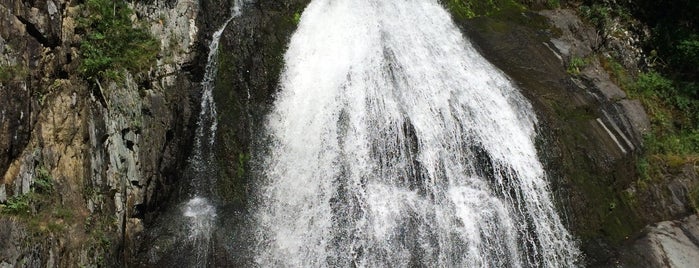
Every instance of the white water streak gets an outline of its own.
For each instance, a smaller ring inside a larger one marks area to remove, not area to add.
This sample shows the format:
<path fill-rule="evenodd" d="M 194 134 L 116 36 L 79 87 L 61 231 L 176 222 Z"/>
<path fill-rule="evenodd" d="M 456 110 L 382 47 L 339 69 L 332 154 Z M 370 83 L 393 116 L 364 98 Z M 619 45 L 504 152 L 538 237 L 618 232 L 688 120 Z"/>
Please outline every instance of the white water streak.
<path fill-rule="evenodd" d="M 214 181 L 212 165 L 213 152 L 212 148 L 217 128 L 217 114 L 213 96 L 213 92 L 218 66 L 218 51 L 221 35 L 230 21 L 241 14 L 240 8 L 242 3 L 240 0 L 236 0 L 231 15 L 217 31 L 213 33 L 203 79 L 201 83 L 202 93 L 199 116 L 195 133 L 195 141 L 193 153 L 189 160 L 189 164 L 194 177 L 191 184 L 193 197 L 184 204 L 182 214 L 188 219 L 189 227 L 187 241 L 194 249 L 194 267 L 207 266 L 211 234 L 214 228 L 216 216 L 216 209 L 207 198 L 210 198 Z M 205 145 L 204 140 L 208 141 Z"/>
<path fill-rule="evenodd" d="M 272 139 L 263 181 L 258 186 L 258 203 L 254 215 L 258 241 L 256 263 L 263 267 L 313 267 L 336 266 L 403 267 L 407 266 L 472 267 L 574 267 L 579 252 L 560 220 L 551 199 L 545 174 L 534 145 L 536 119 L 530 105 L 503 74 L 484 59 L 461 34 L 437 0 L 314 0 L 305 10 L 285 56 L 286 65 L 274 109 L 267 122 L 267 130 Z"/>

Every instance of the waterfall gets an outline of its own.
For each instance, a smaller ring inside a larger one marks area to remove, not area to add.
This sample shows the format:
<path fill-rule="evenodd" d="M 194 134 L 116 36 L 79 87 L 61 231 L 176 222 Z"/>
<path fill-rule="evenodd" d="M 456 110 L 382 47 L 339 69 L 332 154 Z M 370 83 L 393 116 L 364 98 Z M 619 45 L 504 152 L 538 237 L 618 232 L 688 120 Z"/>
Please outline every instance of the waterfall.
<path fill-rule="evenodd" d="M 184 205 L 182 209 L 182 215 L 188 219 L 189 224 L 187 242 L 194 248 L 194 267 L 207 266 L 211 235 L 217 214 L 216 209 L 209 199 L 213 194 L 213 187 L 216 177 L 213 159 L 214 155 L 213 148 L 217 126 L 217 114 L 213 96 L 214 84 L 218 67 L 218 49 L 221 36 L 229 22 L 240 14 L 241 1 L 237 0 L 234 4 L 232 14 L 217 31 L 213 33 L 203 79 L 201 83 L 202 92 L 199 115 L 195 132 L 193 153 L 189 160 L 189 167 L 193 176 L 190 187 L 192 196 Z"/>
<path fill-rule="evenodd" d="M 461 34 L 438 0 L 313 0 L 306 9 L 285 55 L 285 65 L 273 110 L 265 123 L 270 142 L 261 157 L 264 170 L 255 186 L 255 200 L 251 218 L 256 239 L 254 262 L 261 267 L 325 267 L 329 266 L 392 267 L 574 267 L 580 252 L 556 212 L 545 173 L 534 144 L 537 120 L 531 106 L 502 72 L 486 61 Z"/>

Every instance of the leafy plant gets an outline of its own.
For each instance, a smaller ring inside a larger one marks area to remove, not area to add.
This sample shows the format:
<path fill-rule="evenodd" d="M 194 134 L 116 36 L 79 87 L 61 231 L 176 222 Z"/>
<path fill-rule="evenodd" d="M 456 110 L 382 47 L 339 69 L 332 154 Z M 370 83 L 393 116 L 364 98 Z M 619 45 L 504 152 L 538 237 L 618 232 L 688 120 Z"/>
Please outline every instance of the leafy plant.
<path fill-rule="evenodd" d="M 28 75 L 28 70 L 24 65 L 20 64 L 13 65 L 0 65 L 0 82 L 4 83 L 18 80 L 22 79 Z"/>
<path fill-rule="evenodd" d="M 49 193 L 53 192 L 53 182 L 48 170 L 44 167 L 40 167 L 36 169 L 36 176 L 34 180 L 34 186 L 36 191 L 42 193 Z"/>
<path fill-rule="evenodd" d="M 7 200 L 6 204 L 1 207 L 0 211 L 4 213 L 12 214 L 16 215 L 21 214 L 30 213 L 30 194 L 22 195 L 13 197 Z"/>
<path fill-rule="evenodd" d="M 560 7 L 560 0 L 547 0 L 546 3 L 546 7 L 551 8 L 556 8 Z"/>
<path fill-rule="evenodd" d="M 293 16 L 293 20 L 295 24 L 299 24 L 301 19 L 301 13 L 297 12 L 295 12 Z"/>
<path fill-rule="evenodd" d="M 494 13 L 506 9 L 522 9 L 522 5 L 513 0 L 445 0 L 445 5 L 454 16 L 459 19 L 468 19 L 480 16 L 493 14 Z"/>
<path fill-rule="evenodd" d="M 86 32 L 80 46 L 80 53 L 82 57 L 79 71 L 83 77 L 88 80 L 108 78 L 118 79 L 121 71 L 125 70 L 136 73 L 147 70 L 154 62 L 159 51 L 159 44 L 146 30 L 140 27 L 135 27 L 131 19 L 133 12 L 123 0 L 86 0 L 83 6 L 83 17 L 78 20 L 79 26 Z"/>
<path fill-rule="evenodd" d="M 581 71 L 584 67 L 588 65 L 588 61 L 584 58 L 583 58 L 576 56 L 572 57 L 568 65 L 567 72 L 572 75 L 579 75 Z"/>

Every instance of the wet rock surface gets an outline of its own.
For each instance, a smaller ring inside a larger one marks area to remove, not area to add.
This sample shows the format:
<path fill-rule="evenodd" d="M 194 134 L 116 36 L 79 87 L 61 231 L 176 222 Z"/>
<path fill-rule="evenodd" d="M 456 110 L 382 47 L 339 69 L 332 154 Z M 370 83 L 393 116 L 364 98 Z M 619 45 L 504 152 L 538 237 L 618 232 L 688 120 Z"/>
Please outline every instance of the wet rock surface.
<path fill-rule="evenodd" d="M 602 51 L 621 51 L 618 45 L 610 49 L 602 46 L 604 39 L 578 18 L 574 11 L 563 9 L 534 12 L 505 12 L 494 16 L 458 22 L 462 28 L 488 59 L 512 78 L 534 105 L 540 118 L 541 154 L 547 164 L 551 183 L 563 214 L 567 218 L 569 227 L 580 240 L 580 245 L 587 258 L 580 263 L 590 266 L 613 266 L 636 267 L 627 250 L 635 246 L 633 238 L 641 234 L 641 229 L 647 224 L 664 220 L 680 218 L 693 213 L 689 191 L 697 182 L 696 168 L 690 165 L 660 182 L 641 186 L 637 185 L 636 159 L 642 150 L 643 135 L 649 131 L 650 123 L 639 101 L 630 99 L 611 79 L 594 54 Z M 571 74 L 568 69 L 574 57 L 591 59 L 577 74 Z M 666 258 L 660 255 L 655 261 Z M 631 251 L 643 255 L 640 251 Z"/>
<path fill-rule="evenodd" d="M 224 32 L 220 44 L 221 52 L 214 96 L 220 116 L 219 121 L 219 129 L 216 136 L 216 158 L 219 163 L 218 189 L 220 197 L 227 202 L 233 202 L 239 207 L 245 207 L 248 188 L 247 183 L 255 168 L 249 165 L 252 152 L 255 148 L 253 137 L 260 143 L 264 117 L 271 105 L 278 88 L 279 77 L 284 63 L 283 57 L 288 41 L 296 27 L 295 15 L 300 15 L 309 0 L 280 1 L 262 0 L 244 6 L 241 16 L 232 20 Z"/>
<path fill-rule="evenodd" d="M 308 0 L 281 1 L 261 0 L 253 2 L 244 2 L 241 8 L 241 15 L 233 19 L 224 30 L 219 46 L 218 72 L 216 76 L 214 92 L 218 121 L 214 151 L 216 163 L 208 163 L 215 172 L 215 178 L 200 178 L 216 181 L 215 191 L 210 198 L 217 208 L 217 216 L 211 237 L 210 250 L 204 254 L 208 264 L 214 267 L 235 266 L 248 266 L 252 263 L 251 254 L 246 253 L 254 243 L 246 229 L 248 223 L 245 219 L 248 202 L 249 180 L 256 167 L 250 166 L 252 150 L 256 149 L 252 139 L 259 139 L 264 116 L 272 102 L 277 89 L 287 43 L 296 26 L 294 15 L 302 12 Z M 195 265 L 192 256 L 198 249 L 184 237 L 188 236 L 187 221 L 182 219 L 182 203 L 191 191 L 186 184 L 181 184 L 176 192 L 180 196 L 169 201 L 166 211 L 151 223 L 141 237 L 142 243 L 137 256 L 130 264 L 138 267 Z M 215 19 L 200 23 L 201 31 L 199 46 L 208 48 L 212 32 L 218 29 L 231 14 L 231 6 L 213 1 L 202 1 L 202 7 L 214 8 Z M 193 180 L 202 173 L 185 171 L 184 179 Z M 200 53 L 197 61 L 206 62 L 206 53 Z"/>

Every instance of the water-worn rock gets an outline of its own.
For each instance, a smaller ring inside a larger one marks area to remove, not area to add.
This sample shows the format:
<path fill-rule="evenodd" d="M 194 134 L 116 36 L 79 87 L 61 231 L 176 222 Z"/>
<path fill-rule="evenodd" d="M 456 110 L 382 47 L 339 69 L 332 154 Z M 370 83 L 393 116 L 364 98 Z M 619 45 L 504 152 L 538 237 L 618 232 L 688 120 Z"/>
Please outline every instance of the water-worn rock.
<path fill-rule="evenodd" d="M 680 220 L 659 222 L 645 228 L 640 236 L 634 240 L 629 249 L 624 255 L 624 260 L 627 267 L 647 267 L 651 268 L 658 267 L 665 267 L 690 268 L 695 267 L 699 261 L 699 220 L 695 214 Z"/>
<path fill-rule="evenodd" d="M 540 119 L 542 141 L 540 149 L 547 166 L 554 194 L 560 202 L 562 214 L 567 216 L 569 228 L 580 238 L 580 245 L 587 257 L 586 263 L 591 265 L 606 263 L 617 254 L 616 246 L 628 236 L 640 229 L 649 221 L 635 211 L 634 203 L 630 205 L 624 191 L 636 178 L 635 156 L 642 144 L 642 135 L 648 128 L 647 117 L 637 102 L 626 99 L 626 95 L 610 79 L 608 74 L 595 59 L 581 69 L 580 74 L 572 75 L 567 71 L 571 57 L 588 57 L 599 45 L 594 31 L 588 27 L 570 10 L 544 11 L 537 13 L 514 10 L 488 17 L 458 22 L 485 56 L 514 80 L 533 104 Z"/>
<path fill-rule="evenodd" d="M 287 43 L 296 26 L 294 15 L 302 11 L 308 0 L 279 1 L 262 0 L 253 2 L 243 2 L 241 15 L 230 21 L 220 40 L 218 70 L 215 82 L 214 96 L 218 118 L 218 125 L 214 150 L 216 163 L 208 163 L 217 172 L 215 178 L 204 178 L 216 181 L 215 191 L 211 197 L 217 204 L 220 215 L 217 219 L 207 258 L 211 266 L 249 266 L 251 254 L 244 254 L 251 242 L 243 224 L 247 201 L 248 181 L 253 168 L 249 166 L 251 151 L 255 148 L 254 139 L 259 139 L 264 116 L 273 100 L 282 66 Z M 197 250 L 185 239 L 187 222 L 181 217 L 182 209 L 177 203 L 171 203 L 168 211 L 147 230 L 143 240 L 147 241 L 133 265 L 147 267 L 158 265 L 163 266 L 190 264 L 197 260 L 181 253 Z M 214 11 L 213 19 L 200 23 L 200 47 L 207 47 L 212 32 L 219 28 L 230 15 L 230 7 L 223 2 L 203 1 L 202 6 Z M 185 178 L 190 181 L 203 174 L 195 172 L 185 172 Z M 184 187 L 179 193 L 185 197 L 191 190 Z M 205 61 L 201 54 L 199 61 Z"/>
<path fill-rule="evenodd" d="M 570 228 L 580 239 L 580 245 L 586 256 L 585 264 L 592 266 L 620 266 L 637 267 L 632 260 L 638 258 L 639 251 L 627 252 L 630 242 L 646 224 L 664 220 L 681 218 L 694 213 L 690 193 L 699 182 L 696 166 L 690 164 L 675 168 L 666 163 L 666 177 L 656 181 L 640 182 L 635 160 L 643 145 L 643 136 L 650 130 L 650 122 L 640 102 L 631 99 L 612 81 L 594 53 L 625 53 L 623 47 L 612 45 L 601 35 L 581 21 L 572 9 L 543 10 L 537 14 L 529 12 L 506 12 L 492 16 L 459 23 L 487 58 L 510 76 L 533 103 L 541 120 L 542 150 L 549 171 L 554 192 L 561 204 L 561 210 L 568 218 Z M 585 66 L 579 66 L 579 74 L 570 70 L 570 61 L 574 58 L 585 59 Z M 634 57 L 635 62 L 623 63 L 632 67 L 637 65 L 640 58 Z M 636 48 L 632 48 L 629 55 L 637 53 Z M 671 238 L 679 233 L 666 233 Z M 633 46 L 633 42 L 627 42 L 626 46 Z"/>
<path fill-rule="evenodd" d="M 226 202 L 233 202 L 242 207 L 246 202 L 247 182 L 250 177 L 251 167 L 247 164 L 250 159 L 251 152 L 254 148 L 253 138 L 259 141 L 265 115 L 278 88 L 278 79 L 284 63 L 283 56 L 289 39 L 296 27 L 294 16 L 302 12 L 309 0 L 279 1 L 263 0 L 245 6 L 242 15 L 232 21 L 224 32 L 220 43 L 221 51 L 229 51 L 233 53 L 221 53 L 219 67 L 214 95 L 219 111 L 219 129 L 216 136 L 216 157 L 220 167 L 218 185 L 219 193 Z"/>

